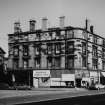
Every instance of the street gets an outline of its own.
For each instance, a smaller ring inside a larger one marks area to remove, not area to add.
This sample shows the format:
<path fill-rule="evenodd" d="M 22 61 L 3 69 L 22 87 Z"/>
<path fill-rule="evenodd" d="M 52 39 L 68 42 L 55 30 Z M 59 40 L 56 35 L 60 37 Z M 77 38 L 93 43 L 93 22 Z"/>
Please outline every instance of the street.
<path fill-rule="evenodd" d="M 82 100 L 83 101 L 89 98 L 85 98 L 86 95 L 86 97 L 90 96 L 88 97 L 92 96 L 96 96 L 100 95 L 98 96 L 105 94 L 105 90 L 99 90 L 101 91 L 93 90 L 88 91 L 90 90 L 80 89 L 68 89 L 70 88 L 61 89 L 63 88 L 59 89 L 61 88 L 57 89 L 49 89 L 45 88 L 47 89 L 34 89 L 29 91 L 27 90 L 25 91 L 21 90 L 23 91 L 15 90 L 0 90 L 0 105 L 12 105 L 21 104 L 25 103 L 23 104 L 30 103 L 39 103 L 51 101 L 51 102 L 55 100 L 58 101 L 56 100 L 60 100 L 60 101 L 65 99 L 68 100 L 69 98 L 69 100 L 73 99 L 72 100 L 76 97 L 77 97 L 76 99 L 80 101 L 81 103 L 81 99 L 84 98 L 86 99 Z M 96 100 L 98 99 L 100 98 L 96 98 Z M 79 97 L 79 100 L 78 98 Z M 81 97 L 83 98 L 80 98 Z"/>

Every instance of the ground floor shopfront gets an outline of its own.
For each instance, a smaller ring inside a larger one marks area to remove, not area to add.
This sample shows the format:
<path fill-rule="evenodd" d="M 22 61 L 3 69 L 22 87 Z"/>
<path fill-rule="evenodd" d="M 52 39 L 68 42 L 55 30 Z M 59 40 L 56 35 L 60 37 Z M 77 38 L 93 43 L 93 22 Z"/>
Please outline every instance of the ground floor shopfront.
<path fill-rule="evenodd" d="M 40 87 L 86 87 L 92 84 L 101 83 L 101 84 L 105 84 L 105 72 L 90 71 L 86 70 L 34 70 L 33 73 L 33 86 L 37 88 Z"/>
<path fill-rule="evenodd" d="M 87 87 L 85 86 L 90 85 L 94 83 L 94 84 L 98 82 L 105 85 L 105 72 L 90 71 L 86 70 L 54 70 L 56 69 L 52 70 L 47 70 L 43 69 L 45 70 L 19 70 L 9 71 L 8 73 L 10 85 L 11 83 L 13 86 L 14 82 L 16 85 L 27 85 L 32 86 L 36 88 L 45 87 Z"/>

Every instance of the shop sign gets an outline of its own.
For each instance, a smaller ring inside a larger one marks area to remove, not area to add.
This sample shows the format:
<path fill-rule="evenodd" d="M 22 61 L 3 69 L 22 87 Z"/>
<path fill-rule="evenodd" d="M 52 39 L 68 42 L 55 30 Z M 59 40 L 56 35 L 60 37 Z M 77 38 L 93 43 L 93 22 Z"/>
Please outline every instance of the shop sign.
<path fill-rule="evenodd" d="M 97 77 L 98 75 L 98 73 L 96 72 L 90 72 L 90 77 Z"/>
<path fill-rule="evenodd" d="M 62 81 L 75 81 L 75 75 L 73 74 L 62 74 Z"/>
<path fill-rule="evenodd" d="M 50 77 L 50 71 L 48 70 L 34 70 L 33 73 L 33 77 Z"/>

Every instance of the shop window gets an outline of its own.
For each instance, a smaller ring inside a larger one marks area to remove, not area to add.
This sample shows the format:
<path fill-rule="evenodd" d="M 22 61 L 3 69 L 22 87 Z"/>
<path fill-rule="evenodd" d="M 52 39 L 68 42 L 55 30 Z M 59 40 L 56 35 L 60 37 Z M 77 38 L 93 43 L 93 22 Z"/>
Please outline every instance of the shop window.
<path fill-rule="evenodd" d="M 24 56 L 28 56 L 28 52 L 29 50 L 28 45 L 23 45 L 23 54 Z"/>
<path fill-rule="evenodd" d="M 42 77 L 41 79 L 43 83 L 48 82 L 49 78 L 50 77 Z"/>

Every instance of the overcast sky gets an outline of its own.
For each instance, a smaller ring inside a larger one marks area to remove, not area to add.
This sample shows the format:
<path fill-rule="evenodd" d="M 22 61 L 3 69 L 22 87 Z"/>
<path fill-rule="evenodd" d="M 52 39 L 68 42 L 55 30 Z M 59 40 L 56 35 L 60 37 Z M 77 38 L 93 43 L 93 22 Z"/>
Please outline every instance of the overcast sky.
<path fill-rule="evenodd" d="M 43 17 L 47 17 L 48 19 L 48 24 L 50 27 L 53 26 L 58 26 L 59 24 L 59 17 L 61 16 L 65 16 L 65 24 L 74 26 L 83 27 L 85 26 L 85 19 L 88 18 L 90 22 L 91 25 L 95 25 L 94 26 L 95 33 L 100 35 L 101 36 L 105 37 L 104 35 L 105 33 L 105 0 L 0 0 L 0 45 L 6 52 L 8 55 L 8 35 L 9 33 L 13 33 L 13 24 L 15 21 L 19 21 L 21 22 L 21 26 L 23 31 L 29 30 L 29 19 L 34 19 L 37 21 L 36 28 L 40 28 L 41 26 L 41 20 Z"/>

